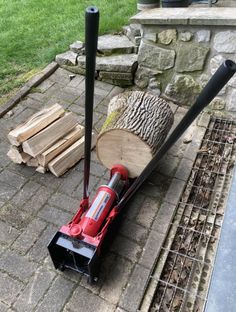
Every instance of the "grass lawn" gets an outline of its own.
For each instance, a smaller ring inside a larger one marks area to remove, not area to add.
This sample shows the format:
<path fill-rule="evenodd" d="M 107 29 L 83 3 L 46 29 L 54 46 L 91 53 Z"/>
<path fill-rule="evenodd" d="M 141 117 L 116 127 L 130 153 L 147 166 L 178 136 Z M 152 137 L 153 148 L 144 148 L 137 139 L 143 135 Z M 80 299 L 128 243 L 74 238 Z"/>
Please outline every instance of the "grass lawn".
<path fill-rule="evenodd" d="M 128 23 L 128 19 L 136 12 L 136 0 L 92 0 L 94 1 L 81 0 L 0 0 L 0 104 L 8 93 L 10 94 L 34 74 L 55 58 L 55 55 L 68 49 L 69 44 L 78 39 L 84 39 L 84 11 L 87 6 L 96 5 L 100 11 L 100 34 L 119 30 L 124 25 Z"/>

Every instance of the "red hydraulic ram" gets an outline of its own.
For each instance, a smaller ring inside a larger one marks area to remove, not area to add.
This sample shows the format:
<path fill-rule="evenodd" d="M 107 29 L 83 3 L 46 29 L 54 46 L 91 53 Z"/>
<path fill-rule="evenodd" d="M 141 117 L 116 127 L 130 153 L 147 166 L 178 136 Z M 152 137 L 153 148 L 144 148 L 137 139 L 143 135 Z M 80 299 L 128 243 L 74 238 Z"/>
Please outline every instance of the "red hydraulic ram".
<path fill-rule="evenodd" d="M 103 185 L 99 187 L 97 192 L 88 210 L 77 224 L 70 224 L 70 228 L 69 232 L 72 237 L 86 236 L 95 237 L 99 232 L 103 223 L 114 204 L 115 201 L 118 201 L 120 192 L 124 185 L 125 184 L 120 184 L 121 180 L 126 181 L 128 180 L 128 172 L 123 166 L 119 165 L 120 166 L 113 166 L 111 173 L 111 179 L 108 185 Z"/>

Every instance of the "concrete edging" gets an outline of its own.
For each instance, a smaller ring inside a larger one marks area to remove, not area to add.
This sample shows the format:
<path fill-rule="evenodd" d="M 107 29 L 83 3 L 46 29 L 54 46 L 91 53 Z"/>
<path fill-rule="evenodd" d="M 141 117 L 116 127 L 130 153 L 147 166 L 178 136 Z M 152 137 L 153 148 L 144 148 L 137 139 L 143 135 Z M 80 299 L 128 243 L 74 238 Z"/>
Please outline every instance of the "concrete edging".
<path fill-rule="evenodd" d="M 2 117 L 16 105 L 21 101 L 23 97 L 24 97 L 29 93 L 32 88 L 37 86 L 46 79 L 53 73 L 54 73 L 59 66 L 56 62 L 52 62 L 44 68 L 41 72 L 37 74 L 28 81 L 26 82 L 24 86 L 20 88 L 18 92 L 10 99 L 4 104 L 0 106 L 0 118 Z"/>

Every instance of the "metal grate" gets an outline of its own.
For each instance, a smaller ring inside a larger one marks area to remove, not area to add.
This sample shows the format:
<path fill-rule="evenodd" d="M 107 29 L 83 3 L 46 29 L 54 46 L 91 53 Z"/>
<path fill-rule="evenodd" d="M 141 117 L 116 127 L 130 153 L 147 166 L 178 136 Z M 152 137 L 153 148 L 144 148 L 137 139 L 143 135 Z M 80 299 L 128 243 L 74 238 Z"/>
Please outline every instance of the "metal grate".
<path fill-rule="evenodd" d="M 225 203 L 227 196 L 232 175 L 232 171 L 235 161 L 235 156 L 236 146 L 235 142 L 236 136 L 236 123 L 232 120 L 224 120 L 217 118 L 211 118 L 186 187 L 180 201 L 167 238 L 161 252 L 160 258 L 151 278 L 156 284 L 156 289 L 150 310 L 151 311 L 167 312 L 165 311 L 199 312 L 203 310 L 206 301 L 206 297 L 222 223 L 223 219 Z"/>

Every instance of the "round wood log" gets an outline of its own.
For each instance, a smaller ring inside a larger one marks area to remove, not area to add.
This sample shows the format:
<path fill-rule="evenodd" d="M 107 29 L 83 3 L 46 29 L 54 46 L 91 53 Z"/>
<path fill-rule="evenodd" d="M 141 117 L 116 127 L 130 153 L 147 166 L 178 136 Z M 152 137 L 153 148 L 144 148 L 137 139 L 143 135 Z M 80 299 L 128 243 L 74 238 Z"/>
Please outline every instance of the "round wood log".
<path fill-rule="evenodd" d="M 140 91 L 128 91 L 120 94 L 111 99 L 108 108 L 108 113 L 107 118 L 98 137 L 96 149 L 98 158 L 104 166 L 110 169 L 114 164 L 122 164 L 128 169 L 130 178 L 134 178 L 138 176 L 160 147 L 164 141 L 173 123 L 173 114 L 170 107 L 167 102 L 163 99 L 154 95 Z"/>

